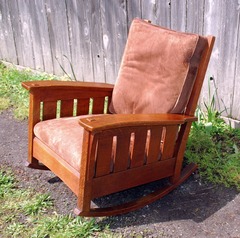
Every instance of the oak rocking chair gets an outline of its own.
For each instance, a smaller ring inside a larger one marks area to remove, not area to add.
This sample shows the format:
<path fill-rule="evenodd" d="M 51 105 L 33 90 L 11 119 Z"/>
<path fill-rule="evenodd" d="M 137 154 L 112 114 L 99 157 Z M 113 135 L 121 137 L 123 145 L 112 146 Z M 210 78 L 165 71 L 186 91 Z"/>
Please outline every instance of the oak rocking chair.
<path fill-rule="evenodd" d="M 142 207 L 166 195 L 189 177 L 196 170 L 197 165 L 191 164 L 182 169 L 184 152 L 192 122 L 196 120 L 194 114 L 211 53 L 214 42 L 214 36 L 203 37 L 196 34 L 178 32 L 156 26 L 139 19 L 134 19 L 130 29 L 128 38 L 117 80 L 115 85 L 100 83 L 49 81 L 40 81 L 22 82 L 22 86 L 30 92 L 29 132 L 28 167 L 39 169 L 49 169 L 63 181 L 77 196 L 77 206 L 75 214 L 85 216 L 109 216 L 129 212 Z M 169 178 L 169 184 L 150 194 L 133 201 L 107 208 L 91 208 L 92 199 L 124 190 L 158 180 Z M 57 112 L 57 104 L 60 109 L 60 118 L 56 118 Z M 105 106 L 107 97 L 109 104 Z"/>

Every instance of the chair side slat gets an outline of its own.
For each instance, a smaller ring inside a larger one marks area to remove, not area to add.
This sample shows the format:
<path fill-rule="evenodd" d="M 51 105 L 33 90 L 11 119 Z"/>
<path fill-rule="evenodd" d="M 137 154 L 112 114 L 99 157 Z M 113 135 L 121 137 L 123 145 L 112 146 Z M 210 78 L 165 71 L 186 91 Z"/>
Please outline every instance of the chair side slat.
<path fill-rule="evenodd" d="M 130 167 L 133 168 L 143 165 L 145 160 L 146 143 L 147 133 L 147 129 L 145 128 L 139 128 L 141 129 L 136 129 L 136 131 L 134 133 L 134 141 L 133 150 L 132 154 Z"/>
<path fill-rule="evenodd" d="M 170 126 L 166 126 L 165 129 L 166 127 L 165 135 L 163 141 L 163 150 L 161 160 L 169 159 L 173 157 L 175 144 L 176 144 L 178 129 L 179 131 L 179 126 L 177 125 L 174 125 Z"/>
<path fill-rule="evenodd" d="M 112 157 L 112 153 L 113 137 L 109 136 L 110 137 L 100 137 L 98 141 L 96 159 L 96 172 L 95 177 L 98 177 L 109 174 L 111 171 Z"/>
<path fill-rule="evenodd" d="M 160 149 L 162 134 L 163 129 L 162 126 L 156 126 L 158 127 L 153 127 L 150 131 L 149 140 L 149 144 L 147 154 L 147 164 L 149 164 L 158 161 L 161 156 L 161 147 Z"/>
<path fill-rule="evenodd" d="M 128 168 L 130 152 L 129 149 L 130 145 L 130 141 L 131 133 L 127 133 L 127 134 L 118 135 L 117 137 L 116 144 L 116 151 L 114 165 L 114 172 L 118 172 L 126 170 Z"/>

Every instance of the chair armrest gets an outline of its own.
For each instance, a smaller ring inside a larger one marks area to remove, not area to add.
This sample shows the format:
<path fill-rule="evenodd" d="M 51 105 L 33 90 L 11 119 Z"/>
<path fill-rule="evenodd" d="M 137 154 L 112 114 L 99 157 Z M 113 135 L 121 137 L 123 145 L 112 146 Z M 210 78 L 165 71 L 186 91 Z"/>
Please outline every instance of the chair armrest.
<path fill-rule="evenodd" d="M 119 128 L 124 127 L 137 126 L 160 125 L 165 126 L 170 125 L 183 124 L 186 122 L 192 122 L 197 120 L 197 118 L 193 116 L 188 116 L 180 114 L 110 114 L 112 115 L 107 114 L 106 115 L 96 116 L 91 116 L 83 118 L 79 120 L 80 125 L 84 127 L 87 130 L 92 132 L 96 132 L 111 129 Z"/>
<path fill-rule="evenodd" d="M 22 82 L 22 86 L 26 89 L 31 92 L 35 92 L 44 90 L 48 89 L 52 91 L 64 89 L 65 90 L 73 90 L 92 91 L 112 91 L 114 85 L 105 83 L 85 82 L 67 81 L 49 80 L 45 80 L 47 81 L 32 81 Z"/>
<path fill-rule="evenodd" d="M 46 81 L 34 81 L 22 82 L 22 86 L 29 91 L 29 92 L 40 100 L 44 101 L 65 100 L 77 98 L 83 98 L 98 97 L 111 96 L 114 85 L 103 83 L 85 82 L 65 81 L 51 80 Z"/>

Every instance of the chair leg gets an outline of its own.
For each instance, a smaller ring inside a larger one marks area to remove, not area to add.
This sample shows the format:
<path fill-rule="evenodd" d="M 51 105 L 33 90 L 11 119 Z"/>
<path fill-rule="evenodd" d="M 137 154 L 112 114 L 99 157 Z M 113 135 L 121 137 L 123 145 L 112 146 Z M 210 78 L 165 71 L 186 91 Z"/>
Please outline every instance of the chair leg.
<path fill-rule="evenodd" d="M 110 216 L 122 214 L 130 212 L 136 210 L 145 206 L 163 197 L 169 193 L 182 183 L 197 169 L 197 165 L 193 163 L 191 164 L 190 164 L 184 168 L 178 181 L 177 181 L 173 184 L 166 185 L 166 186 L 134 201 L 111 207 L 103 208 L 90 208 L 90 210 L 84 211 L 85 210 L 80 211 L 79 209 L 75 209 L 74 211 L 76 215 L 85 216 L 99 217 L 102 216 Z"/>
<path fill-rule="evenodd" d="M 31 162 L 27 161 L 25 164 L 27 168 L 28 167 L 34 169 L 45 170 L 49 170 L 49 168 L 44 165 L 39 163 L 39 161 L 34 158 L 33 157 Z"/>

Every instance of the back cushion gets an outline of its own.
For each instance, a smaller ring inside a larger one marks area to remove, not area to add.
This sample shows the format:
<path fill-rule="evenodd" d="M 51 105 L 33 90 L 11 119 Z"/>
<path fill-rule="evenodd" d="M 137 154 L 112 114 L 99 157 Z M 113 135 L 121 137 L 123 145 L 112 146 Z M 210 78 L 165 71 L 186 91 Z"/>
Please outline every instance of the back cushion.
<path fill-rule="evenodd" d="M 134 19 L 130 28 L 129 34 L 118 76 L 113 92 L 112 101 L 110 105 L 110 112 L 122 114 L 143 113 L 182 113 L 186 106 L 190 96 L 192 88 L 194 84 L 201 56 L 207 43 L 207 39 L 196 34 L 182 33 L 156 26 L 139 19 Z"/>

